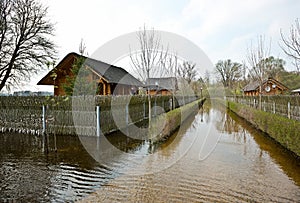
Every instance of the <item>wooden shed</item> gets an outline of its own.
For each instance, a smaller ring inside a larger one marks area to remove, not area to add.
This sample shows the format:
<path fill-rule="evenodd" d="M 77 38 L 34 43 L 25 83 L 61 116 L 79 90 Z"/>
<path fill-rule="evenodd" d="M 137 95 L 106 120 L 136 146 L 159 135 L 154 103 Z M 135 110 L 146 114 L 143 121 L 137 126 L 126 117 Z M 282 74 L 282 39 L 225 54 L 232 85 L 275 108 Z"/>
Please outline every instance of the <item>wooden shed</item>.
<path fill-rule="evenodd" d="M 163 77 L 161 78 L 150 78 L 146 80 L 146 83 L 145 88 L 147 92 L 149 88 L 149 93 L 152 95 L 158 95 L 156 94 L 163 95 L 170 95 L 175 92 L 178 88 L 177 79 L 174 77 Z"/>
<path fill-rule="evenodd" d="M 78 57 L 84 57 L 85 60 L 83 64 L 82 68 L 86 68 L 90 74 L 86 78 L 87 82 L 95 82 L 96 86 L 95 90 L 95 94 L 100 95 L 124 95 L 135 94 L 139 87 L 142 87 L 143 85 L 139 80 L 134 77 L 121 67 L 114 66 L 95 59 L 88 58 L 72 52 L 65 56 L 59 64 L 37 83 L 37 85 L 54 85 L 54 96 L 62 96 L 66 94 L 64 87 L 67 82 L 67 76 L 72 76 L 72 68 L 74 63 Z"/>
<path fill-rule="evenodd" d="M 262 84 L 262 95 L 278 95 L 283 94 L 290 89 L 280 82 L 272 78 L 268 78 L 268 79 L 263 81 Z M 259 81 L 255 81 L 246 85 L 243 89 L 244 95 L 249 96 L 258 96 L 259 94 L 260 87 L 260 83 Z"/>

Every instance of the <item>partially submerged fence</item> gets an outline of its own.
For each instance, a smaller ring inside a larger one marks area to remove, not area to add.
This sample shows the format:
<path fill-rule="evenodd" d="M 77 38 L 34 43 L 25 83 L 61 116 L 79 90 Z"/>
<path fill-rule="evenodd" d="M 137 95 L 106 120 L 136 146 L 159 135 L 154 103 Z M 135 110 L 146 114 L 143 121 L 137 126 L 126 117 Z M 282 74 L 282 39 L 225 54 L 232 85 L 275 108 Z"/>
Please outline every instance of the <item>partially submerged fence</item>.
<path fill-rule="evenodd" d="M 261 96 L 261 104 L 259 96 L 233 96 L 227 97 L 227 100 L 238 103 L 242 104 L 247 105 L 254 108 L 259 109 L 259 108 L 263 111 L 281 115 L 295 120 L 300 120 L 300 97 L 298 96 L 290 96 L 282 95 L 278 96 Z"/>
<path fill-rule="evenodd" d="M 101 96 L 91 97 L 87 96 L 77 97 L 16 97 L 12 96 L 6 97 L 0 97 L 0 132 L 10 131 L 34 134 L 40 134 L 43 132 L 51 134 L 67 134 L 76 135 L 74 134 L 93 136 L 101 132 L 105 134 L 110 132 L 127 126 L 131 124 L 148 118 L 149 114 L 149 109 L 147 96 L 138 95 L 136 96 Z M 151 96 L 151 115 L 155 116 L 196 100 L 197 98 L 193 96 Z"/>

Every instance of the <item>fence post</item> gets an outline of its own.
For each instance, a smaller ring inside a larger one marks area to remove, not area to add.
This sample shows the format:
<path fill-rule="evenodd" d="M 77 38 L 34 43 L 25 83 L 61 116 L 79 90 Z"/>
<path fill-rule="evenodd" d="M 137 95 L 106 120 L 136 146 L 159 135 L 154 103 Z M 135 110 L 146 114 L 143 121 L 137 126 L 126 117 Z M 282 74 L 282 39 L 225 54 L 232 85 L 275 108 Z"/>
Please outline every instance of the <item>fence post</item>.
<path fill-rule="evenodd" d="M 96 120 L 97 118 L 96 123 L 96 133 L 97 137 L 100 137 L 100 106 L 96 106 Z"/>
<path fill-rule="evenodd" d="M 273 113 L 275 114 L 276 113 L 275 106 L 275 101 L 273 101 Z"/>
<path fill-rule="evenodd" d="M 263 110 L 266 111 L 265 103 L 265 99 L 263 102 Z"/>
<path fill-rule="evenodd" d="M 42 134 L 44 135 L 46 132 L 46 107 L 44 104 L 42 107 Z"/>
<path fill-rule="evenodd" d="M 288 116 L 289 120 L 291 117 L 291 113 L 290 110 L 291 112 L 290 106 L 290 102 L 288 102 Z"/>
<path fill-rule="evenodd" d="M 157 115 L 157 96 L 155 94 L 155 102 L 154 106 L 155 110 L 154 108 L 155 113 L 154 111 L 154 117 L 158 116 Z"/>
<path fill-rule="evenodd" d="M 128 116 L 129 112 L 129 108 L 128 110 L 129 104 L 126 104 L 125 111 L 125 118 L 126 126 L 128 126 L 129 122 L 129 114 Z"/>
<path fill-rule="evenodd" d="M 143 118 L 147 117 L 146 116 L 146 109 L 145 102 L 144 100 L 143 107 L 144 113 L 143 114 Z"/>

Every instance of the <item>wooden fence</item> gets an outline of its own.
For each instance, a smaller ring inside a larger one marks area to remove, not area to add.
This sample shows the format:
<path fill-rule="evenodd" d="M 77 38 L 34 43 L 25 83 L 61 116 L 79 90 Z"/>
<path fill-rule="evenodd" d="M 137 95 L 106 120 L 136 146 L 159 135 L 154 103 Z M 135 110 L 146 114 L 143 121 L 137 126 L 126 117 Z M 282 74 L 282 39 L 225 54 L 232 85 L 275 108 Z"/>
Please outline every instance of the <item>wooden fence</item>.
<path fill-rule="evenodd" d="M 76 135 L 74 134 L 92 136 L 97 135 L 97 124 L 103 134 L 125 127 L 131 124 L 148 118 L 149 112 L 147 96 L 138 95 L 136 96 L 101 96 L 91 97 L 87 96 L 77 97 L 18 97 L 12 96 L 4 97 L 0 97 L 0 132 L 10 131 L 15 132 L 35 134 L 42 134 L 44 132 L 50 134 L 67 135 L 65 134 Z M 152 117 L 196 100 L 197 98 L 193 96 L 176 96 L 173 103 L 173 96 L 151 96 L 151 109 Z M 45 122 L 43 124 L 43 117 Z"/>
<path fill-rule="evenodd" d="M 281 115 L 295 120 L 300 120 L 300 97 L 298 96 L 287 96 L 283 95 L 281 96 L 261 96 L 261 105 L 259 104 L 260 100 L 259 96 L 231 96 L 227 97 L 227 100 L 238 103 L 244 104 L 257 109 L 261 108 L 262 111 L 268 112 Z"/>

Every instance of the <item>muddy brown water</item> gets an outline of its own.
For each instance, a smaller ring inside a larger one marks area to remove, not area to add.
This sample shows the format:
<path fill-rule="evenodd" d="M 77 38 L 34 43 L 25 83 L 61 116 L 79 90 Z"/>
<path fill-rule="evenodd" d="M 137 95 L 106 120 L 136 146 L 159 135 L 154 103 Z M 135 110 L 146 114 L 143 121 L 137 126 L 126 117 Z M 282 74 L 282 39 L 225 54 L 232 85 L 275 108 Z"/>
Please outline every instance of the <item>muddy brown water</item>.
<path fill-rule="evenodd" d="M 145 141 L 129 140 L 120 133 L 116 133 L 108 139 L 116 146 L 125 152 L 115 160 L 113 164 L 108 165 L 95 161 L 79 138 L 74 136 L 50 136 L 47 144 L 41 137 L 21 134 L 0 134 L 0 202 L 22 201 L 27 202 L 71 202 L 75 201 L 92 202 L 219 202 L 300 202 L 300 161 L 267 136 L 256 130 L 246 122 L 224 109 L 212 108 L 206 103 L 198 114 L 188 119 L 181 127 L 179 132 L 170 137 L 168 141 L 154 146 Z M 45 153 L 47 148 L 50 153 Z"/>

